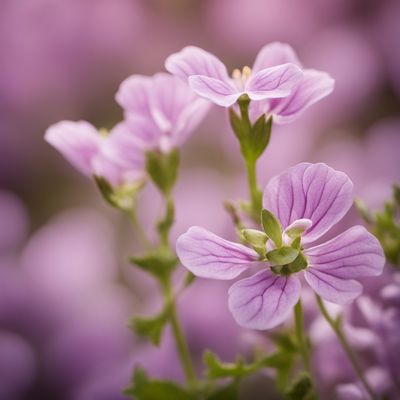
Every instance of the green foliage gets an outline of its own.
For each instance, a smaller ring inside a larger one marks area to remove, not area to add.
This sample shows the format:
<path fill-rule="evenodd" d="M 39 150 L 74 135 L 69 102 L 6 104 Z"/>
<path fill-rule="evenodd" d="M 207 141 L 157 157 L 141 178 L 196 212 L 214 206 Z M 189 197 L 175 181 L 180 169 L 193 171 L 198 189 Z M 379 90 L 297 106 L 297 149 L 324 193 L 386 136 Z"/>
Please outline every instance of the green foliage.
<path fill-rule="evenodd" d="M 169 153 L 163 153 L 154 151 L 146 153 L 146 170 L 154 183 L 165 196 L 169 195 L 176 181 L 178 174 L 180 157 L 178 149 L 174 149 Z"/>
<path fill-rule="evenodd" d="M 293 273 L 298 272 L 304 269 L 308 266 L 308 262 L 306 258 L 302 252 L 300 252 L 294 261 L 288 264 L 287 266 L 290 272 Z"/>
<path fill-rule="evenodd" d="M 285 396 L 290 400 L 316 400 L 317 398 L 313 388 L 312 381 L 309 375 L 305 372 L 301 372 L 284 392 Z"/>
<path fill-rule="evenodd" d="M 284 265 L 292 263 L 297 258 L 299 254 L 299 250 L 292 247 L 285 246 L 269 251 L 266 255 L 267 259 L 272 263 L 275 265 Z"/>
<path fill-rule="evenodd" d="M 141 368 L 137 367 L 134 372 L 131 386 L 130 386 L 124 390 L 124 394 L 128 395 L 136 400 L 197 400 L 197 396 L 191 393 L 177 384 L 171 381 L 155 380 L 149 379 L 145 371 Z"/>
<path fill-rule="evenodd" d="M 280 223 L 274 215 L 269 211 L 263 208 L 262 213 L 262 225 L 264 230 L 267 235 L 275 244 L 279 248 L 282 244 L 282 228 Z"/>
<path fill-rule="evenodd" d="M 356 201 L 356 206 L 359 212 L 368 225 L 373 234 L 378 238 L 384 250 L 387 260 L 393 265 L 400 267 L 400 187 L 396 185 L 393 188 L 393 194 L 391 199 L 385 203 L 383 210 L 373 213 L 359 200 Z"/>
<path fill-rule="evenodd" d="M 160 247 L 151 251 L 143 256 L 136 256 L 130 257 L 130 262 L 138 267 L 143 270 L 151 274 L 155 277 L 161 281 L 167 280 L 178 264 L 178 260 L 176 256 L 170 249 L 164 247 Z"/>
<path fill-rule="evenodd" d="M 161 339 L 162 334 L 167 323 L 169 318 L 167 310 L 163 310 L 162 312 L 155 316 L 149 317 L 135 317 L 130 320 L 129 324 L 130 328 L 134 330 L 138 335 L 148 338 L 154 346 L 159 346 Z"/>

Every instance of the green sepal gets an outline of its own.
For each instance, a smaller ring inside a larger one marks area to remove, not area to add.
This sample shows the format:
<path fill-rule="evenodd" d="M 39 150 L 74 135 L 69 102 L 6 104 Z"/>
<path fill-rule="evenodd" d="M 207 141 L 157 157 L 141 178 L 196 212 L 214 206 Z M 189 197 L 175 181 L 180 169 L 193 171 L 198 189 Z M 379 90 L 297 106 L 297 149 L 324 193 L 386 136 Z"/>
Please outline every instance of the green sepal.
<path fill-rule="evenodd" d="M 299 249 L 298 249 L 291 247 L 285 246 L 270 251 L 266 254 L 266 258 L 272 263 L 275 265 L 286 265 L 292 263 L 298 257 L 299 253 Z"/>
<path fill-rule="evenodd" d="M 295 379 L 291 384 L 285 391 L 284 394 L 288 400 L 316 400 L 317 397 L 313 388 L 311 377 L 305 372 L 301 372 Z"/>
<path fill-rule="evenodd" d="M 266 244 L 268 240 L 268 237 L 264 232 L 253 229 L 243 229 L 242 231 L 241 229 L 241 234 L 245 241 L 252 246 L 252 247 L 261 257 L 265 258 L 266 250 Z"/>
<path fill-rule="evenodd" d="M 135 202 L 135 197 L 138 192 L 144 187 L 145 181 L 143 180 L 139 180 L 136 182 L 122 185 L 114 187 L 103 177 L 99 176 L 94 176 L 95 181 L 98 188 L 106 202 L 113 207 L 119 209 L 123 211 L 129 211 L 133 210 Z"/>
<path fill-rule="evenodd" d="M 244 137 L 248 134 L 248 130 L 243 123 L 242 119 L 236 113 L 233 108 L 229 108 L 229 119 L 232 129 L 236 136 L 240 143 Z"/>
<path fill-rule="evenodd" d="M 291 273 L 295 273 L 300 271 L 304 269 L 308 266 L 308 262 L 306 257 L 305 256 L 302 252 L 300 252 L 294 261 L 288 264 L 287 267 L 290 271 Z"/>
<path fill-rule="evenodd" d="M 164 329 L 168 321 L 168 311 L 164 310 L 156 316 L 148 317 L 136 317 L 132 318 L 129 322 L 129 327 L 140 336 L 148 338 L 154 346 L 159 346 Z"/>
<path fill-rule="evenodd" d="M 292 241 L 291 246 L 291 247 L 295 249 L 300 250 L 301 246 L 301 237 L 299 237 L 301 236 L 297 237 Z"/>
<path fill-rule="evenodd" d="M 163 153 L 156 151 L 151 151 L 146 153 L 146 169 L 153 182 L 164 195 L 169 195 L 175 184 L 178 174 L 180 157 L 178 149 L 174 149 L 168 153 Z"/>
<path fill-rule="evenodd" d="M 169 249 L 164 247 L 160 247 L 148 253 L 143 256 L 133 256 L 129 259 L 131 263 L 145 271 L 151 274 L 157 278 L 163 281 L 168 279 L 173 270 L 177 267 L 179 261 L 174 253 Z"/>
<path fill-rule="evenodd" d="M 262 213 L 262 224 L 264 231 L 267 235 L 275 244 L 279 248 L 282 244 L 282 228 L 280 223 L 274 215 L 269 211 L 263 208 Z"/>
<path fill-rule="evenodd" d="M 262 155 L 269 143 L 271 135 L 272 123 L 272 117 L 269 117 L 266 121 L 266 115 L 262 114 L 257 120 L 252 127 L 252 131 L 250 137 L 250 141 L 252 150 L 252 154 L 255 159 L 258 159 Z"/>
<path fill-rule="evenodd" d="M 149 379 L 144 369 L 136 366 L 131 385 L 124 390 L 124 394 L 138 400 L 197 400 L 197 396 L 189 392 L 177 384 L 171 381 L 155 380 Z"/>

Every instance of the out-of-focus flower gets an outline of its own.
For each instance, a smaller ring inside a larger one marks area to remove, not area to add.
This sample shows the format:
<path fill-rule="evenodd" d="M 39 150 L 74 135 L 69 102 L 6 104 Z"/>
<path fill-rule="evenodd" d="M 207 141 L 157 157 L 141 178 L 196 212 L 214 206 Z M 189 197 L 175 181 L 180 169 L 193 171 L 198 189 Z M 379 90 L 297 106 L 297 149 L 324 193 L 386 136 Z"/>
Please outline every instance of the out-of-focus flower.
<path fill-rule="evenodd" d="M 311 243 L 317 240 L 342 219 L 352 205 L 353 197 L 353 184 L 344 173 L 336 171 L 324 164 L 302 163 L 271 180 L 264 192 L 264 207 L 268 213 L 262 224 L 267 233 L 251 230 L 249 239 L 244 236 L 253 248 L 227 241 L 202 228 L 193 227 L 179 238 L 177 244 L 177 253 L 184 266 L 197 276 L 218 279 L 233 279 L 249 268 L 254 267 L 263 268 L 259 272 L 234 284 L 229 291 L 229 307 L 236 321 L 242 326 L 254 329 L 269 329 L 283 322 L 300 297 L 301 284 L 298 275 L 302 271 L 306 280 L 315 292 L 326 300 L 339 304 L 347 304 L 361 294 L 362 286 L 356 279 L 367 276 L 376 276 L 382 273 L 384 262 L 383 251 L 377 239 L 362 226 L 355 226 L 329 241 L 310 248 Z"/>
<path fill-rule="evenodd" d="M 241 70 L 235 68 L 231 79 L 224 64 L 214 55 L 194 46 L 188 46 L 177 53 L 170 55 L 165 62 L 166 69 L 175 76 L 188 81 L 191 88 L 198 94 L 220 106 L 229 107 L 236 103 L 239 97 L 245 94 L 252 100 L 260 100 L 287 97 L 291 91 L 301 80 L 303 75 L 301 69 L 291 62 L 286 61 L 280 62 L 279 58 L 275 60 L 265 60 L 265 54 L 268 50 L 268 46 L 263 48 L 258 55 L 252 69 L 246 66 Z"/>
<path fill-rule="evenodd" d="M 221 106 L 229 107 L 235 103 L 241 95 L 247 94 L 252 101 L 249 113 L 255 118 L 266 112 L 274 116 L 274 120 L 280 123 L 290 122 L 302 113 L 309 106 L 331 93 L 335 82 L 328 74 L 314 70 L 303 70 L 294 50 L 287 44 L 275 42 L 263 47 L 257 56 L 252 69 L 244 67 L 242 72 L 236 69 L 232 75 L 232 79 L 228 76 L 226 68 L 219 59 L 201 49 L 194 47 L 186 47 L 181 52 L 171 55 L 166 61 L 166 69 L 178 77 L 188 80 L 189 84 L 197 93 Z"/>
<path fill-rule="evenodd" d="M 209 104 L 198 96 L 180 80 L 166 73 L 158 73 L 151 77 L 136 75 L 131 76 L 122 82 L 116 96 L 117 101 L 124 109 L 126 122 L 134 135 L 142 141 L 144 147 L 149 150 L 160 150 L 167 153 L 173 148 L 180 146 L 196 128 L 202 120 L 209 108 Z"/>
<path fill-rule="evenodd" d="M 144 162 L 144 153 L 141 144 L 130 131 L 125 123 L 121 123 L 117 125 L 107 134 L 102 135 L 94 126 L 87 122 L 83 121 L 74 122 L 72 121 L 62 121 L 47 129 L 45 136 L 46 141 L 62 153 L 69 162 L 82 173 L 88 176 L 100 176 L 105 178 L 114 185 L 119 185 L 136 182 L 143 178 Z"/>

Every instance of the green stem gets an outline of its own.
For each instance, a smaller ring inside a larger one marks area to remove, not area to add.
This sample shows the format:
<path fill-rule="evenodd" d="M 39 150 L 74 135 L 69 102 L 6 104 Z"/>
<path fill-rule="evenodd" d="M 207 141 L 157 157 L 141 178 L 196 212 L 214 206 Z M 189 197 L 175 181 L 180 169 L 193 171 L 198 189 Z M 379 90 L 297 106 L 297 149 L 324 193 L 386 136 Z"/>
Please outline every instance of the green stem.
<path fill-rule="evenodd" d="M 317 294 L 316 296 L 317 302 L 322 314 L 331 327 L 335 333 L 341 345 L 352 365 L 358 377 L 365 389 L 373 400 L 378 400 L 379 398 L 374 391 L 367 381 L 362 368 L 359 363 L 355 354 L 351 346 L 347 340 L 344 333 L 341 328 L 340 321 L 332 318 L 328 312 L 321 298 Z"/>
<path fill-rule="evenodd" d="M 141 243 L 147 250 L 151 249 L 152 245 L 151 241 L 148 238 L 145 231 L 143 229 L 136 216 L 135 210 L 131 210 L 126 212 L 128 216 L 130 223 L 131 223 L 134 230 Z"/>
<path fill-rule="evenodd" d="M 170 279 L 167 283 L 166 281 L 163 286 L 164 290 L 165 304 L 169 306 L 169 316 L 176 345 L 181 365 L 187 381 L 188 385 L 195 389 L 197 382 L 196 376 L 190 355 L 189 349 L 178 318 L 176 305 L 176 301 L 174 297 Z"/>
<path fill-rule="evenodd" d="M 249 192 L 251 197 L 251 206 L 253 217 L 258 223 L 260 218 L 262 207 L 262 195 L 257 185 L 256 166 L 256 160 L 250 159 L 245 159 L 246 168 Z"/>
<path fill-rule="evenodd" d="M 303 361 L 304 367 L 307 373 L 312 376 L 310 360 L 309 347 L 306 338 L 304 334 L 304 321 L 301 301 L 300 298 L 294 309 L 295 331 L 298 345 L 300 349 L 301 354 Z"/>
<path fill-rule="evenodd" d="M 169 195 L 165 195 L 165 206 L 166 208 L 164 217 L 158 222 L 157 227 L 160 237 L 161 245 L 165 247 L 169 247 L 169 237 L 170 231 L 174 222 L 175 214 L 175 208 L 173 198 Z"/>

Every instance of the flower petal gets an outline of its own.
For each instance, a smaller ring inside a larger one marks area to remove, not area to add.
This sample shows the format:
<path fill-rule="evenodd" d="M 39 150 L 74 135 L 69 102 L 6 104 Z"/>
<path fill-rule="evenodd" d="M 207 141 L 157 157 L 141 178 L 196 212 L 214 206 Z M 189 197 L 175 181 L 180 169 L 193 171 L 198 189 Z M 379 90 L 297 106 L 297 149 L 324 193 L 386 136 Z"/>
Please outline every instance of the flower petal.
<path fill-rule="evenodd" d="M 330 94 L 334 88 L 334 79 L 329 74 L 314 70 L 305 70 L 303 79 L 295 88 L 288 97 L 281 99 L 275 99 L 271 101 L 269 111 L 274 117 L 274 122 L 281 123 L 287 123 L 291 122 L 303 113 L 308 107 Z"/>
<path fill-rule="evenodd" d="M 312 267 L 308 267 L 304 274 L 306 280 L 313 290 L 325 300 L 338 304 L 347 304 L 351 302 L 362 293 L 362 285 L 358 282 L 354 280 L 344 279 L 331 275 L 327 272 Z"/>
<path fill-rule="evenodd" d="M 263 201 L 264 207 L 276 215 L 284 228 L 288 226 L 297 219 L 306 218 L 312 220 L 312 225 L 302 238 L 302 243 L 309 243 L 316 240 L 325 233 L 345 215 L 353 203 L 353 185 L 350 179 L 342 172 L 337 171 L 322 163 L 315 164 L 305 163 L 300 163 L 270 181 L 264 192 Z"/>
<path fill-rule="evenodd" d="M 235 103 L 242 93 L 237 90 L 234 85 L 229 82 L 225 82 L 221 80 L 201 75 L 194 75 L 189 77 L 188 81 L 190 86 L 196 93 L 205 98 L 213 102 L 218 105 L 225 107 L 229 107 Z"/>
<path fill-rule="evenodd" d="M 194 130 L 204 117 L 209 108 L 209 103 L 197 95 L 188 85 L 172 75 L 165 73 L 159 73 L 153 76 L 153 89 L 150 96 L 150 111 L 157 125 L 161 131 L 170 136 L 174 144 L 181 144 L 186 137 Z"/>
<path fill-rule="evenodd" d="M 120 85 L 115 97 L 117 102 L 128 114 L 143 117 L 148 117 L 151 115 L 149 105 L 149 100 L 152 87 L 152 78 L 147 76 L 139 75 L 132 75 L 123 81 Z"/>
<path fill-rule="evenodd" d="M 254 263 L 258 263 L 258 254 L 253 250 L 240 244 L 235 243 L 225 240 L 203 228 L 199 227 L 191 227 L 187 232 L 179 237 L 177 241 L 176 248 L 177 253 L 183 265 L 187 268 L 194 274 L 199 277 L 228 280 L 236 277 Z"/>
<path fill-rule="evenodd" d="M 293 88 L 301 81 L 303 74 L 300 68 L 294 64 L 290 63 L 285 64 L 272 67 L 261 70 L 253 75 L 251 77 L 246 84 L 245 87 L 246 92 L 251 100 L 262 100 L 268 98 L 279 98 L 288 96 Z"/>
<path fill-rule="evenodd" d="M 296 54 L 292 47 L 288 44 L 279 42 L 274 42 L 264 46 L 259 52 L 257 56 L 252 69 L 254 73 L 256 73 L 263 69 L 287 63 L 292 63 L 301 66 Z"/>
<path fill-rule="evenodd" d="M 362 226 L 354 226 L 338 236 L 318 246 L 306 249 L 304 252 L 309 262 L 309 265 L 314 268 L 333 276 L 344 279 L 355 279 L 368 276 L 379 276 L 383 271 L 385 260 L 382 248 L 378 240 Z"/>
<path fill-rule="evenodd" d="M 301 286 L 299 279 L 295 276 L 287 277 L 272 274 L 269 270 L 265 269 L 250 277 L 236 282 L 229 290 L 229 308 L 238 324 L 246 328 L 263 330 L 272 328 L 283 322 L 299 299 Z"/>
<path fill-rule="evenodd" d="M 45 134 L 45 140 L 54 147 L 77 169 L 82 173 L 89 176 L 93 174 L 92 167 L 92 161 L 94 156 L 98 153 L 101 139 L 96 128 L 86 121 L 80 121 L 76 122 L 72 121 L 62 121 L 49 127 Z"/>
<path fill-rule="evenodd" d="M 166 59 L 165 66 L 168 72 L 175 76 L 185 80 L 191 76 L 196 75 L 202 75 L 226 82 L 230 81 L 226 67 L 216 56 L 200 48 L 193 46 L 189 46 L 184 48 L 179 52 L 171 55 Z"/>

